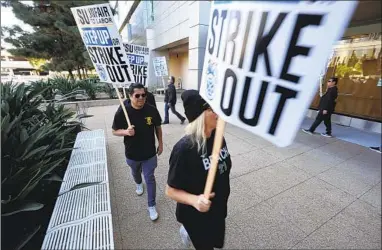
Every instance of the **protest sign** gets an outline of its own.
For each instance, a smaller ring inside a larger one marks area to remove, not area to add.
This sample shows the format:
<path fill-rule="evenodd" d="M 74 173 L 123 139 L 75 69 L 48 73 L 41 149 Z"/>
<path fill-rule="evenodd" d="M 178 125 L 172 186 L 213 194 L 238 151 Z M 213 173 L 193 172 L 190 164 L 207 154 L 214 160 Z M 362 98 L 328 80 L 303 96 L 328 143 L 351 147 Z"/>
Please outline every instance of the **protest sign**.
<path fill-rule="evenodd" d="M 168 72 L 167 67 L 166 57 L 162 56 L 164 57 L 155 57 L 153 61 L 154 68 L 155 72 L 155 75 L 158 77 L 168 76 Z"/>
<path fill-rule="evenodd" d="M 211 7 L 210 21 L 200 93 L 222 119 L 262 137 L 281 147 L 290 145 L 293 140 L 318 87 L 317 80 L 335 41 L 341 37 L 349 21 L 356 6 L 357 2 L 353 1 L 230 1 L 215 1 Z M 340 16 L 337 10 L 341 10 Z"/>
<path fill-rule="evenodd" d="M 115 88 L 122 108 L 129 127 L 131 127 L 131 123 L 119 92 L 117 88 L 119 87 L 126 88 L 133 82 L 134 78 L 130 67 L 128 59 L 123 46 L 121 37 L 115 24 L 112 12 L 108 3 L 104 4 L 90 5 L 79 7 L 71 8 L 73 15 L 82 38 L 88 52 L 91 60 L 99 76 L 101 81 L 111 83 Z"/>
<path fill-rule="evenodd" d="M 116 87 L 128 87 L 134 80 L 133 74 L 130 67 L 128 59 L 123 46 L 121 37 L 115 24 L 112 12 L 108 3 L 106 4 L 90 5 L 86 6 L 71 8 L 80 33 L 88 52 L 91 60 L 99 76 L 101 81 L 113 84 Z"/>
<path fill-rule="evenodd" d="M 149 70 L 148 66 L 149 62 L 149 48 L 145 46 L 131 44 L 127 43 L 123 43 L 126 52 L 134 77 L 134 82 L 136 83 L 140 83 L 146 86 L 149 73 L 148 70 Z"/>
<path fill-rule="evenodd" d="M 223 139 L 225 121 L 234 124 L 264 138 L 281 147 L 290 145 L 293 140 L 318 87 L 317 82 L 321 70 L 334 42 L 340 38 L 349 21 L 356 6 L 357 2 L 353 1 L 214 1 L 211 7 L 209 27 L 200 92 L 201 96 L 205 99 L 219 116 L 214 141 L 211 164 L 209 170 L 204 192 L 206 198 L 211 193 L 219 159 L 219 154 Z M 337 10 L 341 10 L 340 16 Z"/>

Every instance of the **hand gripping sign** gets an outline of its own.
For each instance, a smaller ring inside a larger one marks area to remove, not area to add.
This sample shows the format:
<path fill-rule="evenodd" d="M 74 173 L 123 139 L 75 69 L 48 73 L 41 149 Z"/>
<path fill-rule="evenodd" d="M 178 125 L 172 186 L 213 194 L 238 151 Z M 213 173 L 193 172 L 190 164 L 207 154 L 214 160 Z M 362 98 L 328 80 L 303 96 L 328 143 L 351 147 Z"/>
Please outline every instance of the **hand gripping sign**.
<path fill-rule="evenodd" d="M 99 76 L 101 81 L 111 83 L 115 88 L 129 127 L 132 127 L 126 110 L 117 87 L 126 88 L 134 81 L 134 77 L 130 67 L 129 61 L 122 43 L 122 40 L 116 27 L 110 5 L 106 4 L 88 5 L 86 6 L 71 8 L 73 14 L 78 28 L 91 60 Z"/>
<path fill-rule="evenodd" d="M 251 2 L 243 1 L 215 1 L 211 7 L 210 21 L 200 93 L 220 117 L 216 131 L 212 161 L 205 189 L 205 196 L 211 192 L 224 130 L 225 121 L 247 130 L 281 147 L 290 145 L 293 140 L 318 87 L 316 83 L 326 59 L 334 42 L 340 38 L 349 21 L 356 6 L 357 1 L 255 1 Z"/>

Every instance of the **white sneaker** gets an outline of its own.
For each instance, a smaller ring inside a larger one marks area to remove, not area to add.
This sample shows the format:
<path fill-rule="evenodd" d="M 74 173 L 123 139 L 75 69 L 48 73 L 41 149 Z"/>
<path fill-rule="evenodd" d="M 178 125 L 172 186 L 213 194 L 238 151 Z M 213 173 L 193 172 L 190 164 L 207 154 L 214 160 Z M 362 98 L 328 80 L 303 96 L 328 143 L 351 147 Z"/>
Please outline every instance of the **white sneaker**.
<path fill-rule="evenodd" d="M 191 241 L 187 232 L 183 225 L 181 226 L 179 231 L 182 242 L 185 248 L 190 248 L 191 246 Z"/>
<path fill-rule="evenodd" d="M 330 134 L 325 133 L 321 133 L 321 135 L 325 137 L 331 138 L 334 137 Z"/>
<path fill-rule="evenodd" d="M 139 184 L 136 184 L 136 192 L 138 196 L 142 195 L 144 191 L 143 188 L 143 183 Z"/>
<path fill-rule="evenodd" d="M 153 221 L 157 220 L 159 216 L 158 215 L 157 210 L 156 212 L 156 207 L 154 206 L 152 207 L 148 207 L 149 215 L 151 220 Z"/>
<path fill-rule="evenodd" d="M 303 132 L 309 134 L 309 135 L 313 135 L 314 134 L 310 131 L 306 129 L 302 129 Z"/>

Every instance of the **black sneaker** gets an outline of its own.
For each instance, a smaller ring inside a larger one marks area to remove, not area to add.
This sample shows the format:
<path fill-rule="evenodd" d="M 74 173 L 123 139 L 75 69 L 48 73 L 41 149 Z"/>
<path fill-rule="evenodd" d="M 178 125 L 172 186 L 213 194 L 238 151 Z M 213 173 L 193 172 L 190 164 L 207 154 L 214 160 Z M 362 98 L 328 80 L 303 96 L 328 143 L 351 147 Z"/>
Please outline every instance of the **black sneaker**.
<path fill-rule="evenodd" d="M 169 124 L 168 120 L 166 123 L 166 121 L 161 124 L 164 125 Z"/>
<path fill-rule="evenodd" d="M 331 134 L 325 133 L 321 133 L 321 135 L 325 137 L 332 138 L 333 136 Z"/>
<path fill-rule="evenodd" d="M 381 147 L 369 147 L 370 149 L 376 152 L 381 153 Z"/>
<path fill-rule="evenodd" d="M 313 132 L 309 131 L 311 130 L 302 129 L 303 132 L 309 134 L 309 135 L 313 135 Z"/>

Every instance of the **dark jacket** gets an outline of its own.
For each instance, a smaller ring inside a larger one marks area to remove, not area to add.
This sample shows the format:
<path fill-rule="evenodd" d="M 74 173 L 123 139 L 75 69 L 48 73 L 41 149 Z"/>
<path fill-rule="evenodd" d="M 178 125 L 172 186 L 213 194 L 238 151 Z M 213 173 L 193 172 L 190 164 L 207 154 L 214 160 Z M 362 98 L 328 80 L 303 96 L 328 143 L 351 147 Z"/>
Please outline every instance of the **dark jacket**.
<path fill-rule="evenodd" d="M 319 105 L 319 111 L 326 110 L 330 113 L 333 113 L 335 109 L 336 101 L 336 100 L 338 96 L 338 90 L 337 86 L 333 86 L 335 87 L 328 88 L 327 92 L 321 97 Z"/>
<path fill-rule="evenodd" d="M 147 96 L 146 98 L 146 102 L 151 105 L 155 107 L 157 107 L 156 105 L 156 101 L 154 95 L 150 92 L 146 91 Z"/>
<path fill-rule="evenodd" d="M 173 105 L 175 105 L 177 101 L 176 91 L 175 87 L 173 83 L 170 83 L 165 91 L 165 96 L 164 101 L 165 103 L 169 103 Z"/>

